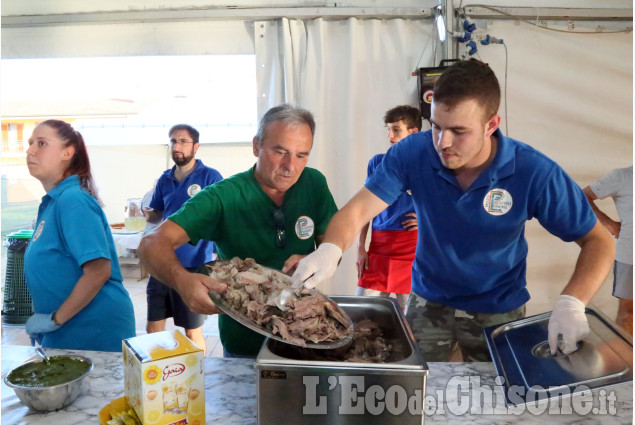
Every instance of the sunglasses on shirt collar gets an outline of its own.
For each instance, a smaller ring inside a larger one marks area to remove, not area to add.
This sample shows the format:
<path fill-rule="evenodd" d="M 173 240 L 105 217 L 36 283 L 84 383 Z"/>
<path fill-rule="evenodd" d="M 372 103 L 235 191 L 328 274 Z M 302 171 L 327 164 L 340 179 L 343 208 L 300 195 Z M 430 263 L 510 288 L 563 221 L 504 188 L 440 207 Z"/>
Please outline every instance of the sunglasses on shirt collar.
<path fill-rule="evenodd" d="M 281 207 L 277 207 L 279 208 L 274 209 L 272 213 L 273 218 L 276 229 L 275 243 L 278 248 L 284 248 L 286 243 L 286 238 L 285 225 L 284 214 Z"/>

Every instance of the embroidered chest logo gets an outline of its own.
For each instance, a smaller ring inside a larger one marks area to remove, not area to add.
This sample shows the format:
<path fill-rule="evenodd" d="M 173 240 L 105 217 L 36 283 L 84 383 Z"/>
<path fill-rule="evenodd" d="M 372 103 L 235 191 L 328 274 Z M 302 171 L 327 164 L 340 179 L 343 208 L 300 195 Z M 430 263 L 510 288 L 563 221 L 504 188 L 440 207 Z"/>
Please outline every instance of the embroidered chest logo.
<path fill-rule="evenodd" d="M 503 189 L 497 188 L 489 191 L 486 195 L 483 200 L 483 206 L 486 212 L 492 215 L 498 216 L 503 215 L 510 211 L 513 204 L 513 200 L 511 194 L 507 191 Z"/>
<path fill-rule="evenodd" d="M 299 239 L 304 240 L 309 239 L 313 235 L 314 231 L 314 222 L 310 217 L 306 216 L 300 216 L 297 220 L 295 224 L 295 230 L 296 234 Z"/>
<path fill-rule="evenodd" d="M 198 193 L 201 189 L 201 186 L 197 184 L 193 184 L 187 188 L 187 194 L 191 197 L 192 197 Z"/>
<path fill-rule="evenodd" d="M 34 241 L 38 239 L 41 234 L 42 233 L 45 222 L 44 220 L 40 222 L 32 238 L 32 241 Z"/>

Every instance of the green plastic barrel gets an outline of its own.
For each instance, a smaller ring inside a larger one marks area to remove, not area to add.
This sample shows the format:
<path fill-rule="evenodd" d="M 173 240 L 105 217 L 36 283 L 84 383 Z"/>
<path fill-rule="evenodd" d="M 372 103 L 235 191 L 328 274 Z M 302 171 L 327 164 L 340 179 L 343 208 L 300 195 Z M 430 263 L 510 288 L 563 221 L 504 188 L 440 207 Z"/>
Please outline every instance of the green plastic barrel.
<path fill-rule="evenodd" d="M 26 285 L 24 274 L 24 255 L 27 246 L 33 235 L 33 230 L 20 230 L 20 231 L 9 234 L 5 245 L 8 248 L 2 314 L 4 323 L 9 324 L 24 324 L 33 313 L 33 307 L 31 298 Z"/>

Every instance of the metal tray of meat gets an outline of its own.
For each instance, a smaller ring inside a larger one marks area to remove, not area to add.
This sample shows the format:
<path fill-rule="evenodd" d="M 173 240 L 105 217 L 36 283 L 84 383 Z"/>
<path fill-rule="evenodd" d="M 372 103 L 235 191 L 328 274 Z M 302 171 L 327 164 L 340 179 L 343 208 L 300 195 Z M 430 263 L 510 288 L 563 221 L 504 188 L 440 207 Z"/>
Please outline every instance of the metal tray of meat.
<path fill-rule="evenodd" d="M 269 339 L 264 342 L 256 360 L 258 425 L 301 424 L 306 425 L 341 424 L 352 425 L 420 425 L 424 423 L 424 406 L 427 407 L 426 387 L 429 370 L 400 307 L 394 300 L 382 297 L 356 296 L 332 296 L 333 300 L 346 310 L 356 325 L 365 320 L 369 320 L 379 325 L 386 343 L 392 346 L 391 354 L 381 363 L 358 362 L 342 359 L 322 360 L 323 355 L 335 355 L 334 351 L 304 349 Z M 387 406 L 389 402 L 394 406 L 400 405 L 402 410 L 380 408 L 370 412 L 372 406 Z M 405 397 L 403 403 L 396 402 L 405 396 L 408 400 L 406 409 Z M 356 405 L 355 412 L 346 407 Z"/>
<path fill-rule="evenodd" d="M 390 355 L 384 362 L 380 363 L 367 362 L 361 363 L 347 361 L 342 358 L 337 360 L 323 359 L 323 352 L 316 352 L 307 348 L 280 344 L 277 340 L 266 340 L 258 356 L 257 363 L 272 365 L 295 365 L 305 367 L 335 367 L 353 370 L 378 369 L 429 370 L 417 345 L 411 330 L 400 307 L 396 301 L 391 298 L 371 296 L 333 296 L 332 299 L 337 302 L 340 308 L 344 309 L 355 323 L 359 323 L 364 320 L 369 319 L 378 324 L 385 340 L 392 348 Z"/>
<path fill-rule="evenodd" d="M 277 334 L 273 334 L 271 330 L 264 326 L 256 323 L 245 315 L 235 310 L 228 305 L 222 295 L 210 290 L 209 295 L 213 302 L 226 314 L 244 326 L 269 338 L 283 343 L 301 347 L 301 345 L 284 338 Z M 316 343 L 309 341 L 305 342 L 305 348 L 320 349 L 333 349 L 342 347 L 348 345 L 352 341 L 353 331 L 353 322 L 345 311 L 339 305 L 326 295 L 322 294 L 330 302 L 336 307 L 338 312 L 349 322 L 349 335 L 337 341 L 327 341 Z M 289 276 L 275 269 L 260 265 L 262 267 L 288 278 Z M 215 261 L 206 264 L 210 267 Z M 321 293 L 315 289 L 312 290 Z"/>
<path fill-rule="evenodd" d="M 555 356 L 550 354 L 547 338 L 550 313 L 545 313 L 500 325 L 485 328 L 484 332 L 497 374 L 505 378 L 507 390 L 506 405 L 525 405 L 524 399 L 540 401 L 545 401 L 586 389 L 595 389 L 630 382 L 633 378 L 633 346 L 631 337 L 615 327 L 614 323 L 593 308 L 587 307 L 586 314 L 590 330 L 589 334 L 579 343 L 576 351 L 566 355 L 559 349 Z M 513 397 L 510 388 L 519 388 L 527 394 L 525 398 Z"/>

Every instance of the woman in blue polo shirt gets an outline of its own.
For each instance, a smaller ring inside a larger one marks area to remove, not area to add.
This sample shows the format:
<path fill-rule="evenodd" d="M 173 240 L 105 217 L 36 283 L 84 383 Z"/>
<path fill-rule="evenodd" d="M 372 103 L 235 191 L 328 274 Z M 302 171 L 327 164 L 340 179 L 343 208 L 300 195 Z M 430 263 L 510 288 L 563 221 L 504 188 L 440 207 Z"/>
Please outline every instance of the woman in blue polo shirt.
<path fill-rule="evenodd" d="M 30 139 L 26 157 L 29 173 L 41 182 L 46 192 L 38 211 L 36 229 L 25 253 L 25 279 L 33 302 L 35 313 L 26 323 L 26 330 L 32 340 L 37 340 L 43 347 L 107 351 L 121 351 L 121 339 L 135 336 L 134 310 L 130 297 L 123 284 L 113 239 L 104 213 L 100 206 L 92 178 L 89 159 L 82 136 L 67 123 L 57 120 L 47 120 L 36 126 Z"/>

